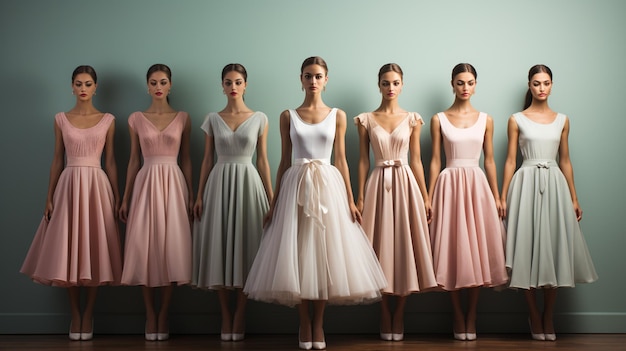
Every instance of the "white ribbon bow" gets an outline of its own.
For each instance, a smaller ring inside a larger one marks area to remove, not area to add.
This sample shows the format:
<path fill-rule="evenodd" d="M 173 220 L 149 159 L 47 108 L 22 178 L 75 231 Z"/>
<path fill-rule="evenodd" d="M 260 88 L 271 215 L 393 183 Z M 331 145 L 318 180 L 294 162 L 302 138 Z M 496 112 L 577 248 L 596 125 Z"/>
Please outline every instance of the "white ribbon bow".
<path fill-rule="evenodd" d="M 322 220 L 322 215 L 327 213 L 328 209 L 322 202 L 320 195 L 320 191 L 321 187 L 325 186 L 326 182 L 320 171 L 319 166 L 324 164 L 322 161 L 314 159 L 302 159 L 302 164 L 304 165 L 305 169 L 298 185 L 297 194 L 297 204 L 303 207 L 303 211 L 306 216 L 314 218 L 319 225 L 325 230 Z"/>

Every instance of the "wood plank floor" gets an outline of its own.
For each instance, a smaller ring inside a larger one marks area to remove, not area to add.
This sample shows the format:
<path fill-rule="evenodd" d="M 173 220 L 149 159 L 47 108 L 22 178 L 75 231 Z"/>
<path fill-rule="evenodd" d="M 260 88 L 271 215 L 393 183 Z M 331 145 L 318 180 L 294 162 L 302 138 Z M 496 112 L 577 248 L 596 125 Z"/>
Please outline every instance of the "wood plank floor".
<path fill-rule="evenodd" d="M 376 335 L 334 335 L 327 335 L 328 350 L 363 351 L 383 351 L 387 350 L 400 351 L 416 350 L 425 351 L 458 350 L 490 350 L 525 351 L 531 349 L 539 349 L 585 351 L 626 350 L 626 334 L 560 334 L 556 342 L 531 341 L 529 336 L 520 334 L 505 335 L 501 334 L 479 335 L 478 341 L 468 342 L 455 341 L 448 335 L 434 335 L 420 334 L 406 335 L 405 340 L 401 342 L 387 342 L 379 340 Z M 6 351 L 21 350 L 55 351 L 72 350 L 108 351 L 151 350 L 167 351 L 174 350 L 196 351 L 217 350 L 277 350 L 298 350 L 297 335 L 247 335 L 245 340 L 240 342 L 221 342 L 218 335 L 173 335 L 170 340 L 161 342 L 145 342 L 141 335 L 96 335 L 92 341 L 70 341 L 65 335 L 0 335 L 0 350 Z"/>

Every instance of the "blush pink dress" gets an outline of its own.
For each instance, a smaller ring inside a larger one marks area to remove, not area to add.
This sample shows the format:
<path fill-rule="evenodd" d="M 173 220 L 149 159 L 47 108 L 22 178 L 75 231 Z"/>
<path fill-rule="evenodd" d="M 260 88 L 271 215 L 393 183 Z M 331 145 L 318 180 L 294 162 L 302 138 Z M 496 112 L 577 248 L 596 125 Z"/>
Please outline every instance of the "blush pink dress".
<path fill-rule="evenodd" d="M 81 286 L 95 286 L 119 283 L 122 269 L 120 242 L 116 216 L 114 212 L 114 195 L 108 177 L 101 167 L 101 158 L 106 139 L 107 132 L 115 118 L 110 114 L 105 114 L 95 126 L 85 129 L 73 127 L 63 112 L 55 115 L 55 121 L 62 134 L 66 157 L 66 164 L 57 182 L 53 197 L 53 211 L 49 221 L 42 219 L 20 271 L 41 284 L 64 287 Z"/>
<path fill-rule="evenodd" d="M 179 112 L 166 128 L 160 131 L 140 112 L 135 112 L 129 118 L 128 123 L 138 135 L 143 158 L 143 165 L 137 174 L 133 189 L 126 229 L 126 237 L 122 285 L 141 285 L 151 287 L 166 286 L 173 283 L 186 284 L 191 281 L 191 229 L 187 210 L 188 198 L 188 191 L 184 176 L 178 164 L 178 154 L 184 129 L 189 120 L 187 113 Z"/>
<path fill-rule="evenodd" d="M 405 118 L 391 133 L 379 126 L 371 113 L 363 113 L 354 118 L 355 124 L 361 124 L 367 129 L 375 160 L 374 167 L 367 181 L 365 191 L 362 226 L 377 255 L 388 283 L 383 293 L 402 296 L 437 286 L 433 268 L 431 248 L 427 219 L 422 194 L 408 162 L 409 146 L 412 130 L 419 123 L 424 123 L 420 115 L 410 111 Z"/>
<path fill-rule="evenodd" d="M 438 176 L 432 198 L 433 217 L 430 228 L 434 266 L 437 282 L 444 290 L 454 290 L 464 288 L 485 286 L 486 287 L 502 285 L 507 282 L 504 253 L 504 227 L 498 215 L 496 205 L 486 177 L 479 165 L 488 115 L 481 112 L 476 123 L 468 128 L 457 128 L 451 124 L 444 113 L 438 113 L 446 159 L 446 167 Z"/>

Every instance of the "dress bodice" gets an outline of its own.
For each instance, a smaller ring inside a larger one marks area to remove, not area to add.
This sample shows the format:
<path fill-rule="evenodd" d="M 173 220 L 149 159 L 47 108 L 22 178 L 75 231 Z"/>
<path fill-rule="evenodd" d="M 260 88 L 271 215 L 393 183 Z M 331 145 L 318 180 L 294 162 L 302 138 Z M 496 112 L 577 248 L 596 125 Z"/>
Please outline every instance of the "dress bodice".
<path fill-rule="evenodd" d="M 519 144 L 521 153 L 524 160 L 556 160 L 560 143 L 561 135 L 566 119 L 565 115 L 559 113 L 553 122 L 549 124 L 543 124 L 532 121 L 520 112 L 513 115 L 519 130 Z"/>
<path fill-rule="evenodd" d="M 419 123 L 422 124 L 424 123 L 420 115 L 414 112 L 408 112 L 406 117 L 397 125 L 393 131 L 389 132 L 380 126 L 375 120 L 371 113 L 365 113 L 361 114 L 355 118 L 355 123 L 360 123 L 367 129 L 371 146 L 376 164 L 384 161 L 393 160 L 398 160 L 406 164 L 408 160 L 409 147 L 412 128 Z"/>
<path fill-rule="evenodd" d="M 289 110 L 290 116 L 290 136 L 292 143 L 293 153 L 295 159 L 330 159 L 333 149 L 336 127 L 336 117 L 337 109 L 333 107 L 324 120 L 318 123 L 314 124 L 307 123 L 303 121 L 295 110 Z"/>
<path fill-rule="evenodd" d="M 482 150 L 487 119 L 487 113 L 480 112 L 477 121 L 471 126 L 467 128 L 458 128 L 451 124 L 444 112 L 437 113 L 439 118 L 443 139 L 444 150 L 446 158 L 446 167 L 469 167 L 478 166 Z"/>
<path fill-rule="evenodd" d="M 188 116 L 186 112 L 179 111 L 169 125 L 162 130 L 158 130 L 156 126 L 146 118 L 142 112 L 135 112 L 129 118 L 128 122 L 138 135 L 140 143 L 143 158 L 155 156 L 168 156 L 177 157 L 179 152 L 183 132 Z"/>
<path fill-rule="evenodd" d="M 107 132 L 114 119 L 113 115 L 106 113 L 97 124 L 89 128 L 77 128 L 70 123 L 65 114 L 61 112 L 55 115 L 55 120 L 62 132 L 67 162 L 67 166 L 84 166 L 101 167 L 101 158 L 106 139 Z"/>
<path fill-rule="evenodd" d="M 256 149 L 258 139 L 262 134 L 268 122 L 265 114 L 261 112 L 255 112 L 238 126 L 236 130 L 232 130 L 225 122 L 218 113 L 213 112 L 208 114 L 204 122 L 201 127 L 208 135 L 213 137 L 215 147 L 215 151 L 218 157 L 218 162 L 226 161 L 233 162 L 237 160 L 249 162 Z"/>

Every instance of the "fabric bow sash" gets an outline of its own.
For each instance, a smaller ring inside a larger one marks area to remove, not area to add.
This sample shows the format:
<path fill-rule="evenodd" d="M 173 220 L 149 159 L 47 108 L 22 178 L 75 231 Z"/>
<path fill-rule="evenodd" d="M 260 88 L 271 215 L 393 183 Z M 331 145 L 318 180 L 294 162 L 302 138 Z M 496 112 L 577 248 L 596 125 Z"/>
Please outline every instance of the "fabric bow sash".
<path fill-rule="evenodd" d="M 549 172 L 546 172 L 548 171 L 550 166 L 550 162 L 546 161 L 544 161 L 536 163 L 536 167 L 540 170 L 540 193 L 543 194 L 545 190 L 548 180 Z M 541 171 L 544 170 L 546 171 Z"/>
<path fill-rule="evenodd" d="M 404 160 L 398 159 L 393 160 L 385 160 L 377 162 L 377 166 L 382 168 L 384 184 L 386 191 L 390 191 L 392 187 L 392 176 L 391 167 L 399 167 L 405 164 Z"/>
<path fill-rule="evenodd" d="M 317 159 L 298 159 L 298 163 L 304 165 L 304 172 L 299 181 L 297 192 L 297 201 L 298 205 L 302 206 L 304 214 L 308 217 L 312 217 L 318 225 L 325 229 L 322 219 L 322 215 L 327 213 L 328 209 L 322 202 L 320 191 L 322 187 L 326 186 L 326 181 L 322 175 L 319 166 L 324 165 L 324 161 Z"/>

